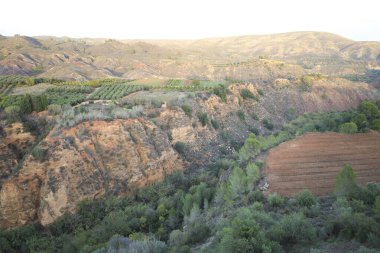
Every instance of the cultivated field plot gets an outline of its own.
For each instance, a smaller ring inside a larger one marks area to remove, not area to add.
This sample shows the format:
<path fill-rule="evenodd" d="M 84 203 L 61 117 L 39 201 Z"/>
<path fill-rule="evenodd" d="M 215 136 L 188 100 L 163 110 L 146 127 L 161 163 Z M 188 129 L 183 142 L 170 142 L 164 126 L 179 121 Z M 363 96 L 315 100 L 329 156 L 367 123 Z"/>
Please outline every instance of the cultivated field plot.
<path fill-rule="evenodd" d="M 135 85 L 131 85 L 127 83 L 124 83 L 120 84 L 116 84 L 104 85 L 97 90 L 92 94 L 90 98 L 93 99 L 111 100 L 120 98 L 130 94 L 144 89 L 144 87 L 142 86 Z"/>
<path fill-rule="evenodd" d="M 3 95 L 7 95 L 12 89 L 15 85 L 13 84 L 0 84 L 0 96 Z"/>
<path fill-rule="evenodd" d="M 271 150 L 266 160 L 265 172 L 269 185 L 269 191 L 288 196 L 307 188 L 317 195 L 326 195 L 333 192 L 335 181 L 337 174 L 345 164 L 351 164 L 357 176 L 358 183 L 365 185 L 367 182 L 380 182 L 380 133 L 374 132 L 369 133 L 351 134 L 327 133 L 309 133 L 305 135 L 284 143 Z"/>

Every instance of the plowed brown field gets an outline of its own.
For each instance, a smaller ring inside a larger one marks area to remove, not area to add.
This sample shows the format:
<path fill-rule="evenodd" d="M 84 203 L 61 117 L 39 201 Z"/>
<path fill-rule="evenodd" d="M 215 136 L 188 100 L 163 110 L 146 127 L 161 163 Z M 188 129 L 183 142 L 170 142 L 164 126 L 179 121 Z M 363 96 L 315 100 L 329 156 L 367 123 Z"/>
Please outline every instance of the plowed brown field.
<path fill-rule="evenodd" d="M 290 141 L 281 144 L 269 152 L 264 171 L 267 177 L 270 191 L 283 195 L 289 196 L 296 192 L 306 189 L 310 190 L 317 195 L 326 195 L 333 192 L 336 176 L 345 164 L 351 164 L 357 176 L 357 182 L 363 185 L 369 182 L 380 182 L 380 133 L 374 132 L 369 133 L 351 134 L 327 133 L 309 133 Z"/>

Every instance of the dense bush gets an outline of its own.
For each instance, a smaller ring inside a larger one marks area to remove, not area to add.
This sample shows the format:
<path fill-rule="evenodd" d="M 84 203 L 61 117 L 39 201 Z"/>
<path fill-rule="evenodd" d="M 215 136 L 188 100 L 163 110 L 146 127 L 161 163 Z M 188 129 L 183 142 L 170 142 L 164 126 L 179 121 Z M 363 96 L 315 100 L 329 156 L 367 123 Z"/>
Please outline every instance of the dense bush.
<path fill-rule="evenodd" d="M 300 81 L 300 85 L 299 87 L 300 91 L 305 92 L 311 92 L 313 83 L 314 82 L 314 78 L 313 77 L 309 75 L 306 75 L 302 77 Z"/>
<path fill-rule="evenodd" d="M 10 119 L 12 121 L 18 120 L 19 116 L 21 110 L 19 106 L 15 105 L 12 106 L 9 106 L 4 109 L 5 114 L 6 114 L 8 119 Z"/>
<path fill-rule="evenodd" d="M 203 112 L 198 112 L 197 115 L 198 118 L 202 125 L 202 126 L 206 126 L 207 125 L 209 120 L 208 117 L 207 113 Z"/>
<path fill-rule="evenodd" d="M 285 202 L 283 198 L 279 195 L 275 193 L 274 194 L 270 194 L 268 198 L 268 202 L 271 207 L 278 207 L 282 206 Z"/>
<path fill-rule="evenodd" d="M 189 105 L 182 105 L 181 107 L 182 109 L 189 118 L 193 117 L 192 116 L 192 111 L 193 111 L 191 106 Z"/>
<path fill-rule="evenodd" d="M 380 117 L 380 112 L 376 105 L 371 102 L 367 101 L 364 101 L 359 105 L 358 110 L 359 113 L 363 113 L 369 121 L 371 121 L 379 117 Z"/>
<path fill-rule="evenodd" d="M 0 107 L 7 108 L 5 107 L 14 106 L 19 106 L 20 108 L 20 112 L 24 114 L 34 111 L 40 112 L 46 109 L 48 105 L 48 101 L 46 96 L 44 95 L 29 95 L 27 94 L 25 95 L 7 96 L 1 99 L 0 103 Z"/>
<path fill-rule="evenodd" d="M 167 252 L 167 246 L 164 242 L 156 240 L 155 238 L 143 238 L 140 240 L 132 240 L 126 237 L 116 236 L 112 237 L 108 243 L 108 247 L 99 249 L 92 253 L 163 253 Z"/>
<path fill-rule="evenodd" d="M 211 124 L 215 130 L 219 129 L 220 127 L 220 125 L 218 121 L 214 119 L 211 119 Z"/>
<path fill-rule="evenodd" d="M 227 102 L 227 93 L 228 91 L 226 87 L 222 85 L 220 85 L 218 86 L 213 88 L 213 93 L 219 97 L 220 97 L 223 102 Z"/>
<path fill-rule="evenodd" d="M 178 153 L 183 154 L 185 153 L 185 147 L 186 149 L 185 143 L 181 142 L 176 142 L 174 146 L 174 148 Z"/>
<path fill-rule="evenodd" d="M 47 154 L 48 154 L 47 150 L 42 148 L 38 146 L 36 146 L 32 151 L 31 153 L 33 157 L 39 161 L 43 161 L 47 158 Z"/>
<path fill-rule="evenodd" d="M 253 99 L 257 101 L 259 100 L 257 95 L 253 94 L 249 89 L 242 89 L 240 92 L 240 96 L 244 99 Z"/>
<path fill-rule="evenodd" d="M 268 119 L 264 119 L 262 122 L 264 126 L 265 127 L 269 130 L 273 130 L 274 126 L 272 122 Z"/>
<path fill-rule="evenodd" d="M 245 121 L 245 115 L 243 111 L 242 110 L 238 110 L 236 113 L 238 117 L 241 121 Z"/>
<path fill-rule="evenodd" d="M 221 234 L 220 245 L 220 252 L 232 253 L 245 252 L 270 252 L 275 251 L 280 249 L 279 245 L 271 241 L 266 237 L 264 232 L 256 221 L 254 213 L 255 212 L 247 208 L 241 208 L 238 212 L 235 218 L 231 219 L 231 224 L 223 229 Z"/>
<path fill-rule="evenodd" d="M 375 130 L 380 131 L 380 119 L 376 119 L 374 120 L 373 121 L 371 127 L 371 128 Z"/>
<path fill-rule="evenodd" d="M 348 123 L 344 123 L 339 126 L 339 132 L 341 133 L 345 133 L 350 134 L 357 133 L 358 129 L 357 125 L 353 122 L 346 122 Z"/>
<path fill-rule="evenodd" d="M 312 205 L 316 204 L 316 199 L 312 193 L 309 190 L 305 190 L 298 193 L 294 196 L 298 204 L 298 205 L 310 208 Z"/>
<path fill-rule="evenodd" d="M 292 213 L 292 214 L 284 216 L 279 223 L 272 228 L 270 232 L 270 238 L 278 242 L 282 245 L 290 245 L 298 243 L 307 243 L 312 241 L 316 239 L 317 234 L 315 229 L 310 222 L 306 219 L 302 213 Z"/>

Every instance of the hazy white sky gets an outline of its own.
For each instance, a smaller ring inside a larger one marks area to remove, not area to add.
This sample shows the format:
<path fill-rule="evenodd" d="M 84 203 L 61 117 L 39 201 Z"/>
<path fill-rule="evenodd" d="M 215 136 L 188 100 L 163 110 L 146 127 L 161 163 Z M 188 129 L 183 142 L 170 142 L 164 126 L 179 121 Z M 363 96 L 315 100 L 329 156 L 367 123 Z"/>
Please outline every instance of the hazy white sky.
<path fill-rule="evenodd" d="M 47 35 L 77 37 L 96 37 L 126 39 L 152 39 L 165 38 L 190 39 L 227 36 L 277 33 L 295 31 L 325 31 L 335 33 L 356 40 L 375 40 L 380 41 L 380 0 L 362 0 L 358 1 L 346 0 L 233 0 L 139 0 L 133 1 L 123 0 L 1 0 L 0 34 L 5 35 L 19 34 L 32 36 L 39 35 Z"/>

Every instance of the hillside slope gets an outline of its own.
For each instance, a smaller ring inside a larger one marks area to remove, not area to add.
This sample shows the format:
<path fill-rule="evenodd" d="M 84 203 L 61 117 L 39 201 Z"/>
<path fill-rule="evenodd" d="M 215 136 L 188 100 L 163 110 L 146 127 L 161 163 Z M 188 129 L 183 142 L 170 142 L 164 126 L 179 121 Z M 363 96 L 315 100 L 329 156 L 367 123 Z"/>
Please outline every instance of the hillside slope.
<path fill-rule="evenodd" d="M 151 77 L 168 78 L 197 78 L 219 80 L 226 78 L 255 81 L 264 79 L 255 75 L 256 71 L 262 74 L 266 80 L 271 80 L 276 77 L 298 76 L 304 72 L 320 72 L 331 75 L 362 74 L 370 68 L 378 66 L 380 58 L 380 42 L 356 42 L 333 34 L 318 32 L 296 32 L 282 34 L 255 36 L 246 36 L 185 41 L 165 40 L 127 40 L 121 41 L 101 39 L 78 39 L 47 37 L 30 38 L 25 36 L 5 37 L 0 37 L 0 75 L 12 75 L 17 74 L 80 80 L 110 77 L 123 78 L 147 78 Z M 256 61 L 259 57 L 276 60 L 274 65 L 264 61 Z"/>
<path fill-rule="evenodd" d="M 27 154 L 20 170 L 13 167 L 15 155 L 4 146 L 1 150 L 0 156 L 7 159 L 5 174 L 0 182 L 0 227 L 5 228 L 15 227 L 38 220 L 45 225 L 50 223 L 67 212 L 74 212 L 77 204 L 83 200 L 90 200 L 109 195 L 122 196 L 150 183 L 161 180 L 168 174 L 178 169 L 191 168 L 198 168 L 211 163 L 223 155 L 232 154 L 239 148 L 251 131 L 263 134 L 270 133 L 263 122 L 266 120 L 274 123 L 274 130 L 279 130 L 284 122 L 288 120 L 290 111 L 293 116 L 307 112 L 345 111 L 354 108 L 364 99 L 379 100 L 379 92 L 368 84 L 350 82 L 344 79 L 328 79 L 317 80 L 309 92 L 300 91 L 298 85 L 290 84 L 286 87 L 278 87 L 274 84 L 263 88 L 259 94 L 259 84 L 233 84 L 229 86 L 225 103 L 220 97 L 208 92 L 189 93 L 181 92 L 171 92 L 171 99 L 166 101 L 162 107 L 147 106 L 153 102 L 148 100 L 145 110 L 140 115 L 125 119 L 86 121 L 70 127 L 54 128 L 38 146 L 38 152 Z M 140 91 L 122 98 L 128 101 L 137 101 L 150 96 L 158 98 L 169 92 L 158 91 Z M 17 143 L 25 143 L 29 137 L 26 132 L 23 140 L 14 139 L 10 131 L 5 131 L 5 135 L 0 137 L 0 141 L 16 146 Z M 249 90 L 258 100 L 241 97 L 242 90 Z M 93 104 L 83 105 L 79 111 L 85 114 Z M 190 114 L 184 111 L 184 104 L 191 108 Z M 106 111 L 106 104 L 101 107 L 96 107 L 98 111 Z M 207 121 L 201 122 L 202 115 L 206 115 Z M 58 120 L 65 120 L 63 116 Z"/>

